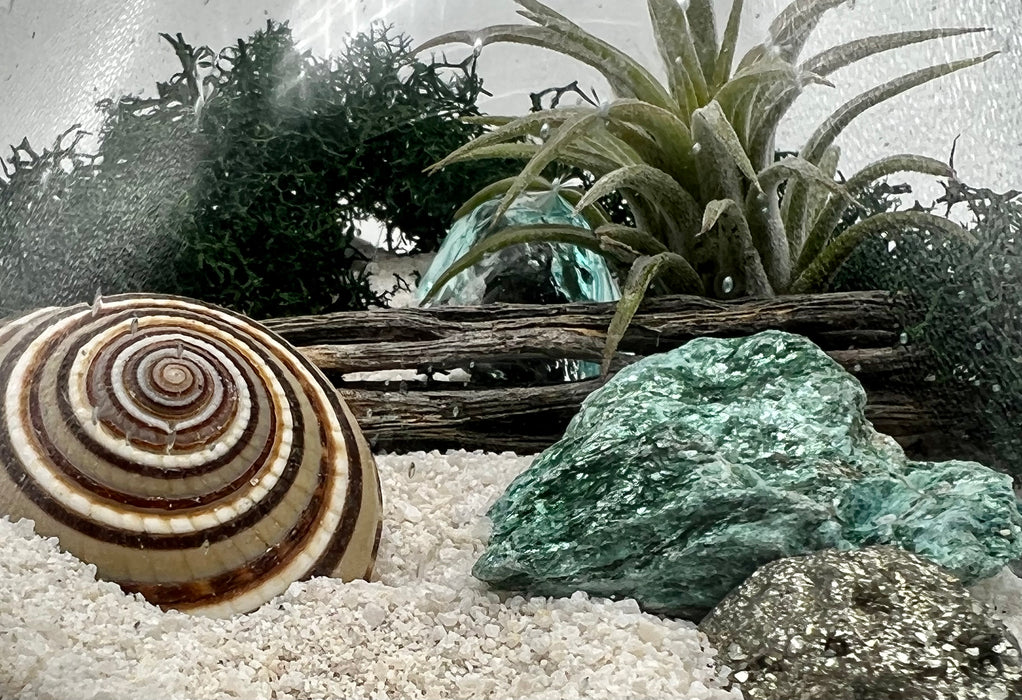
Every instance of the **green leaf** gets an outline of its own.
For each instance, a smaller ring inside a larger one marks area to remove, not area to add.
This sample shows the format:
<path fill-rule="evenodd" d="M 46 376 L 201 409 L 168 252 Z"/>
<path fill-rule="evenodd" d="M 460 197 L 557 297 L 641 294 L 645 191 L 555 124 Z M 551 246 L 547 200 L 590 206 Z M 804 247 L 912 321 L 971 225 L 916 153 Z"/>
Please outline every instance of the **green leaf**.
<path fill-rule="evenodd" d="M 695 46 L 706 84 L 710 87 L 713 83 L 715 68 L 719 47 L 714 9 L 712 0 L 689 0 L 687 14 L 692 39 Z"/>
<path fill-rule="evenodd" d="M 803 157 L 812 162 L 818 161 L 826 147 L 830 145 L 836 137 L 855 117 L 878 104 L 912 88 L 960 70 L 985 62 L 1000 52 L 994 51 L 981 56 L 946 63 L 928 67 L 900 77 L 860 94 L 840 107 L 823 122 L 811 136 L 803 149 Z"/>
<path fill-rule="evenodd" d="M 801 64 L 800 68 L 805 71 L 822 75 L 826 75 L 872 55 L 929 40 L 979 32 L 989 31 L 989 28 L 937 28 L 924 30 L 893 33 L 868 37 L 852 41 L 833 47 L 810 58 Z"/>
<path fill-rule="evenodd" d="M 695 198 L 667 173 L 646 164 L 637 164 L 620 168 L 605 175 L 595 182 L 575 208 L 588 206 L 609 193 L 622 190 L 630 190 L 663 213 L 665 218 L 679 227 L 671 232 L 678 237 L 670 241 L 670 247 L 676 251 L 686 250 L 689 246 L 699 219 L 699 208 Z"/>
<path fill-rule="evenodd" d="M 731 9 L 722 40 L 714 71 L 713 84 L 713 92 L 728 81 L 730 76 L 741 23 L 741 16 L 745 0 L 733 0 Z"/>
<path fill-rule="evenodd" d="M 456 221 L 472 212 L 480 205 L 505 193 L 510 186 L 517 178 L 509 177 L 490 184 L 475 194 L 458 209 L 451 220 Z M 530 184 L 528 189 L 549 190 L 553 185 L 547 180 L 541 177 L 536 177 Z"/>
<path fill-rule="evenodd" d="M 801 52 L 806 42 L 826 12 L 843 4 L 850 0 L 795 0 L 780 12 L 771 24 L 768 31 L 773 45 L 778 49 L 782 58 L 791 62 L 795 61 Z"/>
<path fill-rule="evenodd" d="M 932 158 L 909 154 L 897 154 L 871 163 L 847 180 L 844 188 L 849 192 L 854 193 L 862 191 L 878 179 L 900 172 L 914 172 L 936 176 L 952 177 L 954 173 L 948 164 Z M 818 256 L 825 245 L 829 242 L 841 220 L 848 205 L 844 200 L 833 198 L 828 200 L 816 218 L 815 222 L 795 265 L 795 275 L 800 274 Z"/>
<path fill-rule="evenodd" d="M 788 293 L 798 294 L 822 291 L 833 275 L 855 250 L 867 236 L 884 232 L 898 233 L 909 227 L 918 228 L 936 235 L 946 235 L 960 238 L 971 245 L 976 243 L 975 237 L 959 225 L 943 217 L 919 211 L 900 211 L 879 213 L 853 225 L 828 244 L 820 255 L 816 257 L 796 279 Z"/>
<path fill-rule="evenodd" d="M 622 294 L 609 326 L 601 366 L 602 375 L 607 376 L 615 353 L 631 321 L 642 302 L 649 285 L 657 275 L 669 275 L 672 288 L 679 290 L 691 289 L 691 293 L 700 293 L 702 286 L 698 276 L 685 259 L 673 253 L 664 252 L 651 256 L 642 256 L 633 264 L 622 290 Z"/>
<path fill-rule="evenodd" d="M 931 66 L 900 77 L 860 94 L 840 107 L 817 128 L 801 151 L 801 155 L 811 162 L 817 162 L 822 156 L 824 151 L 853 119 L 868 109 L 907 90 L 948 74 L 976 65 L 990 59 L 999 52 L 995 51 L 982 56 Z M 791 201 L 787 211 L 786 226 L 793 251 L 801 249 L 808 234 L 806 191 L 799 183 L 788 191 Z"/>
<path fill-rule="evenodd" d="M 847 188 L 835 181 L 832 176 L 825 173 L 821 168 L 798 156 L 789 156 L 769 166 L 761 171 L 759 175 L 759 182 L 764 191 L 776 189 L 780 183 L 792 178 L 798 178 L 805 183 L 815 184 L 844 199 L 850 204 L 858 205 L 857 201 Z"/>
<path fill-rule="evenodd" d="M 495 226 L 514 201 L 528 186 L 531 181 L 540 174 L 545 167 L 559 157 L 563 148 L 584 134 L 604 118 L 599 113 L 594 111 L 564 124 L 554 131 L 523 169 L 514 182 L 508 189 L 492 217 Z"/>
<path fill-rule="evenodd" d="M 748 222 L 740 205 L 732 199 L 722 199 L 709 202 L 704 211 L 700 236 L 707 234 L 715 226 L 718 231 L 718 275 L 731 275 L 735 285 L 734 296 L 744 293 L 754 296 L 774 296 L 760 256 L 752 240 Z"/>
<path fill-rule="evenodd" d="M 572 55 L 568 50 L 576 47 L 577 58 L 584 54 L 596 59 L 586 62 L 603 74 L 611 84 L 612 89 L 621 97 L 635 97 L 664 108 L 671 108 L 672 100 L 668 93 L 652 74 L 639 63 L 607 42 L 599 39 L 537 0 L 515 0 L 525 9 L 518 12 L 524 17 L 551 29 L 562 38 L 558 46 L 547 46 L 553 50 Z"/>
<path fill-rule="evenodd" d="M 739 138 L 716 100 L 711 100 L 708 104 L 693 113 L 693 123 L 699 122 L 705 124 L 709 132 L 719 144 L 745 177 L 758 188 L 758 179 L 755 171 L 745 151 Z"/>
<path fill-rule="evenodd" d="M 547 224 L 535 224 L 507 228 L 494 233 L 482 239 L 441 274 L 434 285 L 427 292 L 422 301 L 423 305 L 433 299 L 440 290 L 457 275 L 473 266 L 492 254 L 510 246 L 531 243 L 566 243 L 586 248 L 602 254 L 600 239 L 594 232 L 584 228 L 569 225 Z"/>
<path fill-rule="evenodd" d="M 412 52 L 417 53 L 451 43 L 474 45 L 477 40 L 484 46 L 496 43 L 514 43 L 544 48 L 569 56 L 598 70 L 607 80 L 615 94 L 625 97 L 635 97 L 657 103 L 664 107 L 670 107 L 669 96 L 657 82 L 635 61 L 605 43 L 590 37 L 606 48 L 594 48 L 586 43 L 578 41 L 578 36 L 552 27 L 515 24 L 490 26 L 476 31 L 459 31 L 440 35 L 415 48 Z"/>
<path fill-rule="evenodd" d="M 829 198 L 828 188 L 807 184 L 807 215 L 806 220 L 810 226 L 815 221 Z M 840 148 L 833 144 L 824 152 L 819 165 L 819 170 L 831 180 L 835 180 L 840 154 Z M 844 189 L 854 197 L 856 192 L 848 187 L 847 182 Z M 841 202 L 841 198 L 835 198 L 835 202 Z"/>
<path fill-rule="evenodd" d="M 695 98 L 694 108 L 705 104 L 709 98 L 706 80 L 688 22 L 687 14 L 675 0 L 647 0 L 648 9 L 658 49 L 665 65 L 671 92 L 677 99 L 691 85 Z"/>
<path fill-rule="evenodd" d="M 483 134 L 455 150 L 444 158 L 425 169 L 426 172 L 434 172 L 456 161 L 463 160 L 463 156 L 477 149 L 492 145 L 501 143 L 539 132 L 543 124 L 556 125 L 572 119 L 576 119 L 587 112 L 591 112 L 591 109 L 572 108 L 560 108 L 553 110 L 545 110 L 522 116 L 492 131 Z"/>
<path fill-rule="evenodd" d="M 655 237 L 646 231 L 640 230 L 636 228 L 619 224 L 607 223 L 595 229 L 596 234 L 605 239 L 609 239 L 633 251 L 637 255 L 653 255 L 664 252 L 669 252 L 667 247 Z"/>

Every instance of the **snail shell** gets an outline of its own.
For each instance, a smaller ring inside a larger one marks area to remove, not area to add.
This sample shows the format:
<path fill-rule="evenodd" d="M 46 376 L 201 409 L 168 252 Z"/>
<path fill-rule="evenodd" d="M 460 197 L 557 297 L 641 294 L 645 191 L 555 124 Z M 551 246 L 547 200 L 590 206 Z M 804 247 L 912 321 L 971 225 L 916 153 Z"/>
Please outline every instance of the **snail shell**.
<path fill-rule="evenodd" d="M 96 567 L 98 575 L 161 606 L 218 616 L 251 611 L 298 580 L 320 574 L 350 579 L 370 576 L 379 543 L 382 503 L 375 463 L 353 416 L 319 370 L 276 335 L 254 321 L 225 310 L 177 297 L 122 295 L 98 299 L 94 304 L 42 309 L 0 324 L 0 516 L 32 518 L 40 535 L 57 537 L 63 548 Z"/>

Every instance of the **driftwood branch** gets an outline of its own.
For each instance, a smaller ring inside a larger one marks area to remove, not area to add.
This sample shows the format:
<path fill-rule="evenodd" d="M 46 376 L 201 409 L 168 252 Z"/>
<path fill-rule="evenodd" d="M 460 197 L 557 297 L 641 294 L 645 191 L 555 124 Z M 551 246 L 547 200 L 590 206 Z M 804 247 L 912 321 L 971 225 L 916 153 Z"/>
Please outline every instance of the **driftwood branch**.
<path fill-rule="evenodd" d="M 413 370 L 425 374 L 482 363 L 546 361 L 564 359 L 599 362 L 615 304 L 604 304 L 451 306 L 423 309 L 390 309 L 269 320 L 265 324 L 288 340 L 333 380 L 376 448 L 392 450 L 454 448 L 536 452 L 555 442 L 586 396 L 603 383 L 602 379 L 537 386 L 483 386 L 468 382 L 439 382 L 419 376 L 420 380 L 358 382 L 345 375 L 386 370 Z M 879 430 L 910 446 L 942 433 L 961 417 L 948 417 L 922 391 L 921 368 L 926 353 L 906 343 L 899 320 L 899 298 L 886 292 L 863 292 L 727 302 L 688 296 L 652 298 L 641 306 L 616 353 L 611 373 L 647 355 L 667 351 L 700 336 L 737 337 L 773 328 L 807 336 L 861 381 L 868 394 L 867 416 Z"/>

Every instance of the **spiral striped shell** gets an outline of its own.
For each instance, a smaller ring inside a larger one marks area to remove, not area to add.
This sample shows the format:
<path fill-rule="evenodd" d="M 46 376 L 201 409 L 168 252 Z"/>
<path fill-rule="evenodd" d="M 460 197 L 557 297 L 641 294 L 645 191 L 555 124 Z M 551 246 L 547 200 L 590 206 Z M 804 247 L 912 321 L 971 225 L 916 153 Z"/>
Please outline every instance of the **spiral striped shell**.
<path fill-rule="evenodd" d="M 375 463 L 354 418 L 321 372 L 271 331 L 239 315 L 182 298 L 126 295 L 101 298 L 95 304 L 38 310 L 0 325 L 0 388 L 3 399 L 0 430 L 0 515 L 33 520 L 40 535 L 57 537 L 62 547 L 97 568 L 97 574 L 161 606 L 218 616 L 253 610 L 297 580 L 316 575 L 369 578 L 379 544 L 381 496 Z"/>

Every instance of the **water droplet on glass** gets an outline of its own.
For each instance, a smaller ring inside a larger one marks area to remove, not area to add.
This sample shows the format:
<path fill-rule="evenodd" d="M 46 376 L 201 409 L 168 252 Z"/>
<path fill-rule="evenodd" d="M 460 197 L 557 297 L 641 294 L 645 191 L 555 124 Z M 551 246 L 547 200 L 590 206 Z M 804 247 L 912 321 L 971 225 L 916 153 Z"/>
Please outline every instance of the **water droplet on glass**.
<path fill-rule="evenodd" d="M 416 470 L 416 466 L 414 462 L 411 462 L 408 469 L 408 478 L 410 478 L 414 477 Z"/>
<path fill-rule="evenodd" d="M 908 343 L 908 336 L 906 332 L 902 332 L 899 336 L 899 343 L 903 345 L 904 345 Z"/>
<path fill-rule="evenodd" d="M 172 428 L 168 434 L 165 444 L 165 452 L 169 455 L 175 445 L 176 439 L 176 428 Z"/>
<path fill-rule="evenodd" d="M 480 55 L 483 48 L 483 40 L 477 37 L 473 45 L 473 55 L 477 57 Z"/>
<path fill-rule="evenodd" d="M 176 358 L 181 359 L 183 356 L 183 351 L 184 353 L 183 345 L 181 341 L 177 341 L 175 347 Z"/>
<path fill-rule="evenodd" d="M 407 382 L 403 380 L 399 382 L 399 393 L 405 394 L 408 390 Z"/>
<path fill-rule="evenodd" d="M 385 380 L 384 385 L 385 387 L 389 387 L 391 383 L 391 380 L 387 379 L 389 380 Z"/>
<path fill-rule="evenodd" d="M 933 374 L 928 374 L 924 379 L 924 381 L 928 382 L 932 382 L 936 381 L 936 376 Z"/>
<path fill-rule="evenodd" d="M 691 150 L 693 155 L 696 155 L 700 153 L 702 147 L 700 143 L 696 142 L 697 143 L 694 143 Z"/>
<path fill-rule="evenodd" d="M 982 350 L 983 346 L 982 340 L 978 342 L 976 342 L 974 346 L 976 350 Z"/>
<path fill-rule="evenodd" d="M 259 481 L 258 477 L 252 477 L 249 481 L 250 485 L 254 487 L 258 485 Z"/>
<path fill-rule="evenodd" d="M 539 135 L 541 139 L 545 140 L 549 137 L 551 129 L 549 123 L 543 123 L 540 128 Z"/>
<path fill-rule="evenodd" d="M 91 421 L 94 426 L 98 424 L 99 420 L 99 406 L 93 406 L 92 410 Z"/>
<path fill-rule="evenodd" d="M 895 241 L 891 240 L 893 241 L 888 241 L 887 246 L 887 250 L 889 253 L 894 251 L 897 245 Z"/>
<path fill-rule="evenodd" d="M 366 418 L 372 418 L 373 414 L 373 410 L 370 408 L 366 410 Z"/>
<path fill-rule="evenodd" d="M 139 322 L 138 317 L 132 316 L 130 324 L 130 335 L 134 335 L 138 332 Z"/>
<path fill-rule="evenodd" d="M 201 550 L 203 555 L 207 555 L 209 552 L 211 546 L 209 540 L 205 539 L 201 546 Z"/>
<path fill-rule="evenodd" d="M 457 418 L 460 414 L 460 406 L 456 405 L 452 408 L 452 413 L 453 417 Z"/>
<path fill-rule="evenodd" d="M 991 389 L 994 393 L 998 393 L 1002 390 L 1000 385 L 996 383 L 992 385 Z"/>
<path fill-rule="evenodd" d="M 853 372 L 857 373 L 862 371 L 862 367 L 861 364 L 857 363 L 853 366 Z"/>
<path fill-rule="evenodd" d="M 722 282 L 722 290 L 724 294 L 730 294 L 734 289 L 734 279 L 730 276 L 726 276 Z"/>

